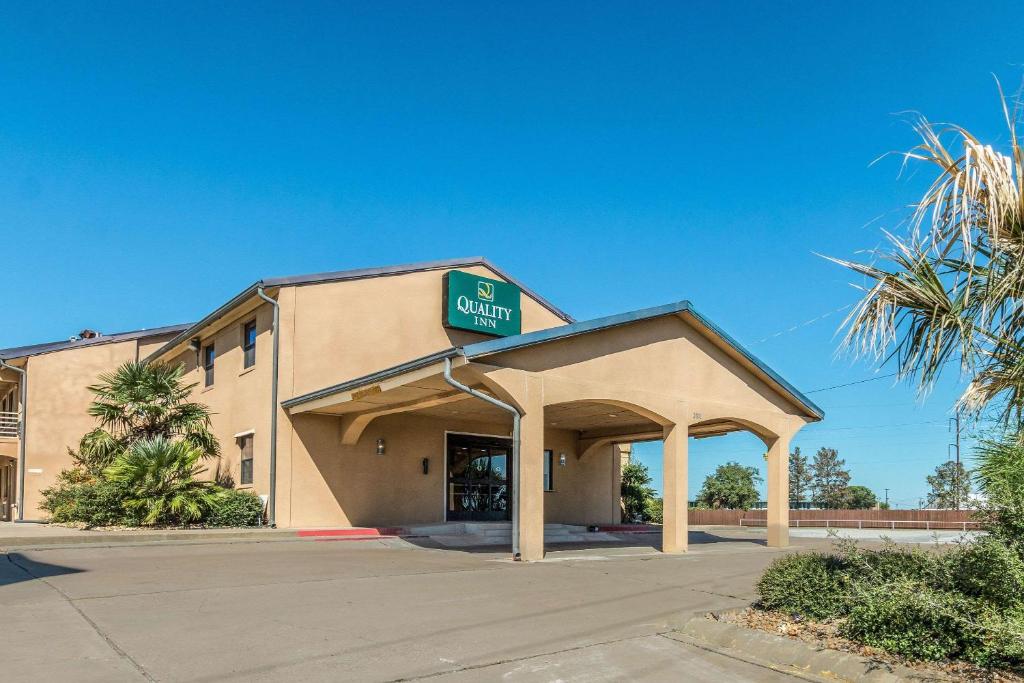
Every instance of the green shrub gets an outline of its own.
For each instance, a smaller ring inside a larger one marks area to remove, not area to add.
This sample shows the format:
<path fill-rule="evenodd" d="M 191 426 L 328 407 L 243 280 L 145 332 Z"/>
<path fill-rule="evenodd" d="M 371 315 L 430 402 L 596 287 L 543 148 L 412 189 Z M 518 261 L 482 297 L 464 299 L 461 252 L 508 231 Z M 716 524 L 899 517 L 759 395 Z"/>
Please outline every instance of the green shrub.
<path fill-rule="evenodd" d="M 80 523 L 88 527 L 103 526 L 137 526 L 140 522 L 139 516 L 126 508 L 124 502 L 128 495 L 126 487 L 115 483 L 95 478 L 79 470 L 68 470 L 61 473 L 56 484 L 42 492 L 43 501 L 40 507 L 50 513 L 51 521 L 59 523 Z"/>
<path fill-rule="evenodd" d="M 851 577 L 856 581 L 870 581 L 874 583 L 882 583 L 904 579 L 925 581 L 935 574 L 937 563 L 936 556 L 915 546 L 900 546 L 891 541 L 879 550 L 864 551 L 851 542 L 841 542 L 842 554 L 850 568 Z"/>
<path fill-rule="evenodd" d="M 998 539 L 985 537 L 970 543 L 960 544 L 939 559 L 940 570 L 933 581 L 937 588 L 983 600 L 1003 610 L 1009 610 L 1021 606 L 1024 599 L 1024 562 L 1016 552 Z"/>
<path fill-rule="evenodd" d="M 205 521 L 208 526 L 221 527 L 249 527 L 261 525 L 263 517 L 263 503 L 259 496 L 251 492 L 226 489 L 218 497 L 209 515 Z"/>
<path fill-rule="evenodd" d="M 902 580 L 891 584 L 876 586 L 860 595 L 841 628 L 842 634 L 856 641 L 915 659 L 934 660 L 958 657 L 977 652 L 984 641 L 980 629 L 971 625 L 965 617 L 992 610 L 984 604 L 954 593 L 938 591 L 918 582 Z"/>
<path fill-rule="evenodd" d="M 843 635 L 860 642 L 915 659 L 963 659 L 981 666 L 1016 666 L 1024 662 L 1024 611 L 1017 609 L 1008 611 L 1002 610 L 992 603 L 957 592 L 940 590 L 912 581 L 898 581 L 861 594 L 841 628 Z"/>
<path fill-rule="evenodd" d="M 832 619 L 843 615 L 849 610 L 849 578 L 847 574 L 847 565 L 840 557 L 816 552 L 807 552 L 783 556 L 773 561 L 762 576 L 757 585 L 760 606 L 764 609 L 796 614 L 815 619 Z"/>
<path fill-rule="evenodd" d="M 648 523 L 659 524 L 663 523 L 663 498 L 649 498 L 645 504 L 644 520 Z"/>

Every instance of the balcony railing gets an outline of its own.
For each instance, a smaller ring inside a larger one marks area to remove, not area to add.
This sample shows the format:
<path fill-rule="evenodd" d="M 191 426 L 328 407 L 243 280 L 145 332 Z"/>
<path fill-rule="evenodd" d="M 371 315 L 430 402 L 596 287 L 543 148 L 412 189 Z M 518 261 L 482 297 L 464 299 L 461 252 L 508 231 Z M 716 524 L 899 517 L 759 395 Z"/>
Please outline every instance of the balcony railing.
<path fill-rule="evenodd" d="M 0 437 L 19 437 L 19 422 L 20 418 L 19 413 L 15 412 L 0 412 Z"/>

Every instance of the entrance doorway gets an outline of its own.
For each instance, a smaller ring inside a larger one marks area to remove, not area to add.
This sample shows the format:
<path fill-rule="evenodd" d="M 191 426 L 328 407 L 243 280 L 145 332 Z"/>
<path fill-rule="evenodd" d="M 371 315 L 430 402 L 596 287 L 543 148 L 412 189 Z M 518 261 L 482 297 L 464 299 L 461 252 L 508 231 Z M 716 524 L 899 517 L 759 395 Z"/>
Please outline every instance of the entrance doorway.
<path fill-rule="evenodd" d="M 512 447 L 511 440 L 494 437 L 454 434 L 447 434 L 446 520 L 451 521 L 506 521 L 511 519 L 511 507 Z"/>

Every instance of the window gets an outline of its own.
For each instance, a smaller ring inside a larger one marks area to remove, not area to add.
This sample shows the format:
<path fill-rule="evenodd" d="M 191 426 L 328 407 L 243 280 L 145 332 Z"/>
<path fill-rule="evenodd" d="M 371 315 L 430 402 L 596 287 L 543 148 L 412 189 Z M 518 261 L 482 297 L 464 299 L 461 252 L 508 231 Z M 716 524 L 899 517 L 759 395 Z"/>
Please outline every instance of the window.
<path fill-rule="evenodd" d="M 253 481 L 253 434 L 249 434 L 239 437 L 238 441 L 240 449 L 240 475 L 239 482 L 243 485 L 251 485 Z"/>
<path fill-rule="evenodd" d="M 553 484 L 553 459 L 554 455 L 552 450 L 544 450 L 544 470 L 543 474 L 544 480 L 544 491 L 554 491 Z"/>
<path fill-rule="evenodd" d="M 204 347 L 202 353 L 203 367 L 205 371 L 205 387 L 213 386 L 214 380 L 215 346 L 211 344 Z"/>
<path fill-rule="evenodd" d="M 242 341 L 243 355 L 243 370 L 252 367 L 256 361 L 256 323 L 254 319 L 243 326 L 243 337 Z"/>

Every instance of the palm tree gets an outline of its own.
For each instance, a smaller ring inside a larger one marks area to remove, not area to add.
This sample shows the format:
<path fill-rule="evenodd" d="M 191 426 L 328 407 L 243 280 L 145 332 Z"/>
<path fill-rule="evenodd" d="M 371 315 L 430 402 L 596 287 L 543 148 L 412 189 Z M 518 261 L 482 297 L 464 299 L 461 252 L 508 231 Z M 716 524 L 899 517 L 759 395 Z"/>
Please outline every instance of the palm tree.
<path fill-rule="evenodd" d="M 980 512 L 984 524 L 989 533 L 1014 547 L 1024 556 L 1024 442 L 1017 435 L 1009 434 L 998 437 L 983 439 L 975 449 L 975 462 L 974 477 L 984 497 Z"/>
<path fill-rule="evenodd" d="M 82 437 L 75 460 L 94 475 L 100 473 L 120 455 L 140 441 L 157 437 L 179 439 L 199 451 L 203 457 L 216 457 L 220 454 L 218 442 L 210 430 L 210 412 L 205 405 L 188 401 L 195 384 L 182 384 L 183 369 L 180 365 L 154 364 L 127 362 L 114 371 L 99 376 L 99 382 L 88 389 L 96 396 L 88 410 L 89 414 L 99 419 L 100 425 Z"/>
<path fill-rule="evenodd" d="M 1001 407 L 1001 419 L 1010 426 L 1019 425 L 1024 412 L 1024 181 L 1024 150 L 1015 132 L 1020 118 L 1020 101 L 1011 110 L 999 90 L 1009 134 L 1005 153 L 992 148 L 960 126 L 932 123 L 922 117 L 913 125 L 922 142 L 904 154 L 905 162 L 919 161 L 936 167 L 939 173 L 911 214 L 906 238 L 887 233 L 889 247 L 876 254 L 879 260 L 869 263 L 832 259 L 866 278 L 863 297 L 843 324 L 848 330 L 842 345 L 856 355 L 870 355 L 883 362 L 894 360 L 901 379 L 913 379 L 922 391 L 928 390 L 945 369 L 956 363 L 972 379 L 959 401 L 959 407 L 976 412 L 990 405 Z"/>
<path fill-rule="evenodd" d="M 171 441 L 160 435 L 137 440 L 131 447 L 117 456 L 112 464 L 104 470 L 104 476 L 109 481 L 125 485 L 128 493 L 122 504 L 129 510 L 142 513 L 143 523 L 148 525 L 172 522 L 190 523 L 199 521 L 214 509 L 224 490 L 214 483 L 197 479 L 207 470 L 198 464 L 205 455 L 204 451 L 186 441 Z"/>

